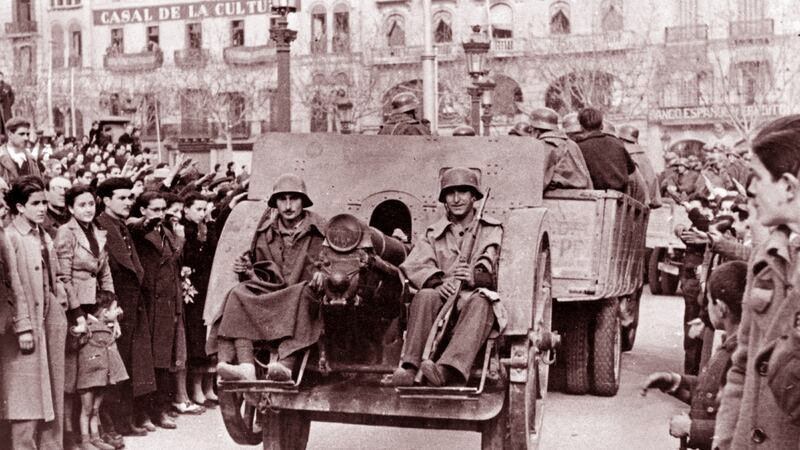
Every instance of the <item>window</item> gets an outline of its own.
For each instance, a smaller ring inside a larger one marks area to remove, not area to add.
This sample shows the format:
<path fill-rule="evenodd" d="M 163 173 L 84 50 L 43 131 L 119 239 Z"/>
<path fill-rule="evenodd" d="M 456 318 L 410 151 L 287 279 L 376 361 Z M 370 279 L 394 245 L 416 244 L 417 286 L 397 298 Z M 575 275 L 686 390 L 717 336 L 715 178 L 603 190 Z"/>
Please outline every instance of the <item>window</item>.
<path fill-rule="evenodd" d="M 244 46 L 245 39 L 244 30 L 244 20 L 233 20 L 231 23 L 231 47 L 239 47 Z"/>
<path fill-rule="evenodd" d="M 15 61 L 15 71 L 28 77 L 33 76 L 34 62 L 34 54 L 32 46 L 28 45 L 20 46 L 15 53 L 16 56 Z"/>
<path fill-rule="evenodd" d="M 64 38 L 64 31 L 60 25 L 54 22 L 51 26 L 51 40 L 50 45 L 52 66 L 55 68 L 64 68 L 64 53 L 65 49 Z"/>
<path fill-rule="evenodd" d="M 83 0 L 50 0 L 51 8 L 68 8 L 80 6 Z"/>
<path fill-rule="evenodd" d="M 124 47 L 123 28 L 111 28 L 111 44 L 109 48 L 109 53 L 114 54 L 120 54 L 124 52 Z"/>
<path fill-rule="evenodd" d="M 334 7 L 334 12 L 333 17 L 334 21 L 333 40 L 333 53 L 346 53 L 350 51 L 350 39 L 349 10 L 347 5 L 340 3 Z"/>
<path fill-rule="evenodd" d="M 771 85 L 771 70 L 767 61 L 743 61 L 735 64 L 734 69 L 734 75 L 740 103 L 748 105 L 766 101 L 766 96 Z"/>
<path fill-rule="evenodd" d="M 198 108 L 198 105 L 203 104 L 203 100 L 208 93 L 198 89 L 186 89 L 181 92 L 180 104 L 181 118 L 181 132 L 186 135 L 195 136 L 208 136 L 208 120 L 207 111 L 203 108 Z"/>
<path fill-rule="evenodd" d="M 605 111 L 613 111 L 618 110 L 622 100 L 621 96 L 622 90 L 621 82 L 611 74 L 605 72 L 592 70 L 572 72 L 559 78 L 549 85 L 545 93 L 545 106 L 553 109 L 562 114 L 572 111 L 577 111 L 587 106 L 593 106 Z"/>
<path fill-rule="evenodd" d="M 186 41 L 188 49 L 196 50 L 200 50 L 202 47 L 202 27 L 201 23 L 190 23 L 186 25 Z"/>
<path fill-rule="evenodd" d="M 159 30 L 159 26 L 147 26 L 147 51 L 156 51 L 159 47 L 160 43 Z"/>
<path fill-rule="evenodd" d="M 434 29 L 434 43 L 438 44 L 451 43 L 453 39 L 452 26 L 452 18 L 449 12 L 439 12 L 434 15 L 433 23 Z"/>
<path fill-rule="evenodd" d="M 394 15 L 387 20 L 386 32 L 387 42 L 389 47 L 405 46 L 405 41 L 404 20 L 402 16 Z"/>
<path fill-rule="evenodd" d="M 227 115 L 228 124 L 232 135 L 237 136 L 247 135 L 248 130 L 247 129 L 246 104 L 246 98 L 241 92 L 233 92 L 231 93 L 226 93 L 228 110 Z"/>
<path fill-rule="evenodd" d="M 82 66 L 82 33 L 78 25 L 70 25 L 70 39 L 69 62 L 69 67 L 78 67 Z"/>
<path fill-rule="evenodd" d="M 601 8 L 601 28 L 604 33 L 617 32 L 623 31 L 624 24 L 623 20 L 622 7 L 619 1 L 606 0 Z"/>
<path fill-rule="evenodd" d="M 29 22 L 33 21 L 33 13 L 32 0 L 16 0 L 16 13 L 15 17 L 17 22 Z"/>
<path fill-rule="evenodd" d="M 737 0 L 737 11 L 739 20 L 745 21 L 750 20 L 758 20 L 764 18 L 764 0 Z"/>
<path fill-rule="evenodd" d="M 493 5 L 490 10 L 490 16 L 492 39 L 509 39 L 513 38 L 513 12 L 510 6 L 501 3 Z"/>
<path fill-rule="evenodd" d="M 552 15 L 550 21 L 550 34 L 570 34 L 571 30 L 570 20 L 569 20 L 566 9 L 558 8 Z"/>
<path fill-rule="evenodd" d="M 697 0 L 679 0 L 678 6 L 678 10 L 679 20 L 681 25 L 692 25 L 698 23 L 697 12 Z"/>
<path fill-rule="evenodd" d="M 312 9 L 311 16 L 311 53 L 314 54 L 325 53 L 327 49 L 326 18 L 326 11 L 324 7 L 319 4 Z"/>

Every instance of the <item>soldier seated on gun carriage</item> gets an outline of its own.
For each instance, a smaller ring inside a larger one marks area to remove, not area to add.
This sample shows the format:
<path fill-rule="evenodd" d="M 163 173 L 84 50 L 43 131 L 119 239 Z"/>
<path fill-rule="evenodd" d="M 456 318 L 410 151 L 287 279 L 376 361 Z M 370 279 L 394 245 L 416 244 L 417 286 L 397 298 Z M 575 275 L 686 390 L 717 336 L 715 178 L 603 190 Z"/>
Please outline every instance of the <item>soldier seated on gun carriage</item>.
<path fill-rule="evenodd" d="M 322 249 L 326 220 L 314 212 L 305 210 L 313 204 L 307 193 L 304 180 L 293 174 L 284 174 L 277 178 L 267 205 L 273 208 L 258 227 L 250 249 L 234 263 L 233 270 L 238 273 L 241 282 L 228 293 L 220 320 L 212 326 L 212 337 L 216 336 L 219 362 L 218 372 L 224 380 L 256 380 L 253 341 L 266 341 L 277 348 L 276 357 L 267 365 L 267 378 L 276 381 L 289 381 L 298 352 L 316 343 L 322 331 L 322 321 L 317 312 L 322 280 L 314 265 Z"/>
<path fill-rule="evenodd" d="M 419 289 L 411 303 L 406 336 L 400 367 L 393 373 L 392 382 L 395 386 L 412 386 L 419 370 L 430 385 L 465 384 L 476 356 L 488 338 L 495 322 L 494 308 L 501 309 L 495 289 L 495 278 L 503 231 L 501 222 L 475 211 L 475 203 L 483 197 L 476 174 L 468 168 L 451 168 L 442 175 L 439 201 L 445 205 L 447 215 L 429 227 L 400 267 L 403 273 L 414 288 Z M 445 324 L 449 315 L 455 317 L 450 340 L 441 353 L 437 352 L 431 338 L 436 332 L 435 326 L 442 320 Z"/>

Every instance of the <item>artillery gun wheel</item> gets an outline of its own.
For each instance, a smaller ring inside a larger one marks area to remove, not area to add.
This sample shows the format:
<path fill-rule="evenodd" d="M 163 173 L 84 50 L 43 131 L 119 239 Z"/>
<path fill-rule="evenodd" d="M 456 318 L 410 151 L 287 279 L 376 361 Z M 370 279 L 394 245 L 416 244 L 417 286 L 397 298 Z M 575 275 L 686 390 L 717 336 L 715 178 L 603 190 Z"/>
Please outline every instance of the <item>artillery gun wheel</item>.
<path fill-rule="evenodd" d="M 618 311 L 619 305 L 618 299 L 614 298 L 605 300 L 597 312 L 594 335 L 594 345 L 592 355 L 592 379 L 593 393 L 602 396 L 615 396 L 619 388 L 621 368 L 621 347 L 622 342 L 620 322 Z"/>
<path fill-rule="evenodd" d="M 561 354 L 564 359 L 566 370 L 566 392 L 575 395 L 583 395 L 589 392 L 590 382 L 588 369 L 590 361 L 589 356 L 590 348 L 589 344 L 590 320 L 588 312 L 584 310 L 583 305 L 565 305 L 570 307 L 566 315 L 564 334 Z"/>
<path fill-rule="evenodd" d="M 537 448 L 542 425 L 549 375 L 549 364 L 545 363 L 550 356 L 550 352 L 540 353 L 538 339 L 543 336 L 549 340 L 552 329 L 552 309 L 550 259 L 549 249 L 544 249 L 537 259 L 537 273 L 535 289 L 537 296 L 533 302 L 533 329 L 530 335 L 515 340 L 511 345 L 511 353 L 512 361 L 520 356 L 526 359 L 526 368 L 510 368 L 508 397 L 506 405 L 498 416 L 484 424 L 482 431 L 482 449 L 533 449 Z M 515 381 L 518 376 L 524 377 Z"/>
<path fill-rule="evenodd" d="M 257 407 L 247 402 L 243 393 L 221 390 L 219 393 L 219 401 L 224 424 L 228 433 L 235 442 L 240 445 L 256 445 L 262 442 L 261 419 Z"/>
<path fill-rule="evenodd" d="M 660 272 L 658 269 L 658 262 L 663 258 L 664 250 L 663 248 L 655 248 L 650 252 L 650 256 L 648 260 L 647 276 L 648 283 L 650 290 L 653 295 L 661 295 L 662 291 L 660 276 Z"/>
<path fill-rule="evenodd" d="M 306 418 L 301 411 L 282 410 L 268 415 L 263 430 L 263 446 L 264 450 L 305 450 L 307 446 L 310 428 L 310 420 Z"/>

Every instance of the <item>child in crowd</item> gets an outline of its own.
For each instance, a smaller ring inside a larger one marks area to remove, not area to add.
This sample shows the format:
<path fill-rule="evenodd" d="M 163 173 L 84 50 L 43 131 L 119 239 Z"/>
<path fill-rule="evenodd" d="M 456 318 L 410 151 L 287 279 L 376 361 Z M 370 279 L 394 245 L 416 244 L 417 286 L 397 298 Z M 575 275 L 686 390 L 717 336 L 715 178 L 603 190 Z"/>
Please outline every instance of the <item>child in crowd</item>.
<path fill-rule="evenodd" d="M 643 396 L 649 388 L 657 388 L 691 405 L 689 414 L 680 414 L 673 417 L 670 422 L 670 435 L 686 440 L 689 448 L 710 449 L 714 433 L 716 413 L 719 406 L 718 394 L 725 381 L 726 374 L 731 364 L 731 357 L 736 347 L 738 326 L 740 322 L 747 267 L 746 262 L 734 261 L 719 265 L 712 273 L 709 280 L 710 295 L 712 300 L 708 306 L 709 319 L 716 330 L 724 330 L 726 337 L 720 349 L 714 354 L 698 376 L 682 375 L 672 372 L 657 372 L 650 375 L 645 383 Z"/>

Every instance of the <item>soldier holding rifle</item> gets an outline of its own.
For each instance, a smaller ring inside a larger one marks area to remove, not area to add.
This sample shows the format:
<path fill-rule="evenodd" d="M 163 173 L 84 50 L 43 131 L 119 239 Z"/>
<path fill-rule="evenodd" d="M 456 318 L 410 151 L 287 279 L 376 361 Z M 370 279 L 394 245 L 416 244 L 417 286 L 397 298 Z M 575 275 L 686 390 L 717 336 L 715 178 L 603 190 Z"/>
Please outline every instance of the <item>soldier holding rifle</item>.
<path fill-rule="evenodd" d="M 481 191 L 477 175 L 470 168 L 450 168 L 442 175 L 439 201 L 445 205 L 447 216 L 430 226 L 400 268 L 413 287 L 419 289 L 411 304 L 406 338 L 400 367 L 394 372 L 393 381 L 394 386 L 410 386 L 420 372 L 429 385 L 465 384 L 477 353 L 488 337 L 495 321 L 493 306 L 499 297 L 490 289 L 495 289 L 495 277 L 503 231 L 500 221 L 482 214 L 483 208 L 476 211 L 475 204 L 485 196 Z M 436 348 L 441 341 L 443 331 L 453 329 L 448 344 L 440 349 Z M 448 326 L 448 317 L 453 323 Z"/>

